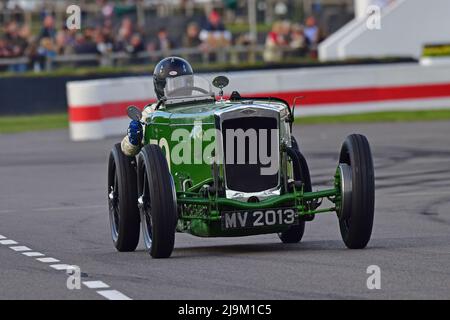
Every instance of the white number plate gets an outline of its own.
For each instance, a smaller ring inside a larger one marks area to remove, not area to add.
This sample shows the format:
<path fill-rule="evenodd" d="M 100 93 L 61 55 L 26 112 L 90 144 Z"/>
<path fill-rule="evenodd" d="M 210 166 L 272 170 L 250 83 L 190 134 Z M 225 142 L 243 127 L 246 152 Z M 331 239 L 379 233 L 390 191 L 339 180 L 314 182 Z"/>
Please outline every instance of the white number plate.
<path fill-rule="evenodd" d="M 298 219 L 297 210 L 290 208 L 283 208 L 279 209 L 266 209 L 256 210 L 238 211 L 224 212 L 222 215 L 222 228 L 225 229 L 250 228 L 268 226 L 298 224 Z"/>

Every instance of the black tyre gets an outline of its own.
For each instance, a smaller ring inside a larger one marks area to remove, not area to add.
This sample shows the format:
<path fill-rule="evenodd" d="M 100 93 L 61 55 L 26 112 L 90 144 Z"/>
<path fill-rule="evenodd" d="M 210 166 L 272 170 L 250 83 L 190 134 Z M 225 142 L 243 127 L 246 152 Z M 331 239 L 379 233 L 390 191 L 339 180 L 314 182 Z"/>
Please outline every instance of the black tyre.
<path fill-rule="evenodd" d="M 138 184 L 139 204 L 143 237 L 145 246 L 153 258 L 169 258 L 174 248 L 177 214 L 176 195 L 172 177 L 170 173 L 166 159 L 158 145 L 145 145 L 138 156 L 137 166 L 138 168 Z"/>
<path fill-rule="evenodd" d="M 123 154 L 121 150 L 120 144 L 116 144 L 110 153 L 108 164 L 108 195 L 109 213 L 111 232 L 113 242 L 117 250 L 123 252 L 134 251 L 138 245 L 139 239 L 139 233 L 140 221 L 139 212 L 137 204 L 137 184 L 136 171 L 133 163 L 136 159 L 133 157 L 128 157 Z"/>
<path fill-rule="evenodd" d="M 299 161 L 296 165 L 295 161 L 293 166 L 294 172 L 294 178 L 296 181 L 301 180 L 304 184 L 304 191 L 307 192 L 311 192 L 312 190 L 312 185 L 311 181 L 309 168 L 306 159 L 302 153 L 301 152 L 298 144 L 295 138 L 296 137 L 292 137 L 292 149 L 297 152 L 297 156 Z"/>
<path fill-rule="evenodd" d="M 347 192 L 343 195 L 347 200 L 342 206 L 339 216 L 339 223 L 341 235 L 344 242 L 347 247 L 353 249 L 360 249 L 366 247 L 370 239 L 372 231 L 374 216 L 374 200 L 375 196 L 374 173 L 373 161 L 370 146 L 365 136 L 356 134 L 348 136 L 342 146 L 339 161 L 342 172 L 347 174 L 342 174 L 347 176 L 349 181 L 343 181 L 344 184 L 350 185 L 351 179 L 351 188 L 346 187 Z"/>
<path fill-rule="evenodd" d="M 304 192 L 311 192 L 312 188 L 310 174 L 308 166 L 305 158 L 299 150 L 298 144 L 294 137 L 292 137 L 292 147 L 290 151 L 293 154 L 290 156 L 293 162 L 294 179 L 297 181 L 302 181 L 304 185 Z M 305 220 L 300 220 L 298 225 L 294 225 L 289 227 L 285 232 L 279 233 L 279 237 L 283 243 L 296 243 L 300 242 L 303 236 L 305 228 Z"/>

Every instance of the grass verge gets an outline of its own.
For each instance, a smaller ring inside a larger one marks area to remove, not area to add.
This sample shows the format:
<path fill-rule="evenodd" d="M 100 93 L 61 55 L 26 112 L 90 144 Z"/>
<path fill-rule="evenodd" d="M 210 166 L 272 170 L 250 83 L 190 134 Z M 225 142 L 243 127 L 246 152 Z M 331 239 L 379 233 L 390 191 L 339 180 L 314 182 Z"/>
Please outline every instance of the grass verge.
<path fill-rule="evenodd" d="M 391 111 L 355 114 L 339 115 L 315 116 L 311 116 L 296 118 L 295 124 L 307 125 L 318 124 L 356 123 L 387 122 L 403 122 L 426 121 L 450 120 L 450 109 L 442 109 L 440 110 L 402 111 Z M 68 118 L 67 114 L 50 114 L 48 115 L 20 116 L 0 117 L 0 134 L 50 130 L 68 128 Z"/>
<path fill-rule="evenodd" d="M 15 133 L 33 131 L 38 131 L 58 129 L 68 128 L 68 115 L 64 113 L 62 114 L 34 115 L 32 116 L 14 116 L 0 117 L 0 133 Z"/>

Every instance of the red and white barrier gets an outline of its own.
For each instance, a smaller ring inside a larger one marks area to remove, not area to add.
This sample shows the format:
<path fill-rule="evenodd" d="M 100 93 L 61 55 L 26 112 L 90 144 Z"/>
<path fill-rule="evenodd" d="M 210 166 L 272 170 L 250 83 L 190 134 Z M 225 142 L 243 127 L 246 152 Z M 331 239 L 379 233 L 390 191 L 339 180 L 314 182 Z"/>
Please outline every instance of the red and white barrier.
<path fill-rule="evenodd" d="M 125 78 L 69 82 L 67 85 L 69 123 L 71 139 L 76 141 L 102 139 L 110 136 L 114 136 L 122 133 L 125 134 L 128 126 L 129 120 L 126 114 L 126 108 L 130 105 L 135 105 L 142 108 L 147 104 L 157 100 L 153 90 L 153 80 L 149 77 L 133 77 L 131 78 Z"/>
<path fill-rule="evenodd" d="M 253 92 L 253 95 L 262 96 L 268 95 L 282 98 L 291 103 L 299 96 L 305 97 L 297 101 L 296 115 L 314 115 L 356 113 L 387 110 L 406 110 L 440 108 L 450 108 L 450 65 L 425 67 L 415 63 L 402 63 L 400 64 L 370 65 L 307 68 L 291 70 L 275 71 L 265 74 L 260 73 L 241 75 L 238 80 L 247 89 L 243 92 Z M 258 93 L 258 87 L 268 88 L 260 93 Z M 233 79 L 229 82 L 233 85 Z"/>
<path fill-rule="evenodd" d="M 305 97 L 297 102 L 296 115 L 340 114 L 344 113 L 388 110 L 450 108 L 450 65 L 424 66 L 414 63 L 397 64 L 346 66 L 305 68 L 286 70 L 264 70 L 227 73 L 231 84 L 226 88 L 228 93 L 237 90 L 244 96 L 273 96 L 282 98 L 292 103 L 295 97 L 301 96 Z M 99 139 L 125 133 L 129 121 L 126 116 L 126 107 L 133 104 L 142 107 L 156 100 L 151 77 L 125 78 L 75 82 L 68 83 L 67 88 L 71 139 L 77 140 Z M 210 82 L 216 74 L 204 74 Z"/>

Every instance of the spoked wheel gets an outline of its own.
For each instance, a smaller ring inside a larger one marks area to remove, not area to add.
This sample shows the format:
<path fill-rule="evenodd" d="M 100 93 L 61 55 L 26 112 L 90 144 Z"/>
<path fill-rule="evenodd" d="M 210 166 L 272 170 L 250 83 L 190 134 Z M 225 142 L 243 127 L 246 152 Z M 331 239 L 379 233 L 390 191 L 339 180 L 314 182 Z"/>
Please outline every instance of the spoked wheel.
<path fill-rule="evenodd" d="M 303 155 L 300 151 L 297 142 L 293 136 L 292 138 L 292 147 L 289 153 L 290 157 L 293 162 L 294 179 L 297 181 L 302 181 L 304 190 L 306 192 L 311 192 L 312 188 L 309 169 L 306 160 Z M 283 232 L 278 234 L 280 239 L 284 243 L 296 243 L 300 242 L 303 236 L 305 228 L 305 220 L 300 219 L 297 225 L 290 226 L 287 230 Z"/>
<path fill-rule="evenodd" d="M 370 146 L 365 136 L 356 134 L 351 134 L 345 141 L 341 149 L 338 171 L 340 177 L 341 203 L 338 212 L 339 223 L 341 235 L 344 242 L 347 247 L 353 249 L 360 249 L 365 247 L 369 241 L 371 236 L 374 217 L 374 202 L 375 194 L 373 161 Z"/>
<path fill-rule="evenodd" d="M 177 219 L 176 193 L 172 177 L 169 170 L 166 160 L 159 146 L 153 145 L 146 145 L 140 152 L 137 165 L 138 170 L 138 192 L 139 196 L 138 200 L 141 219 L 141 226 L 145 247 L 153 258 L 169 258 L 174 248 L 175 234 L 175 230 Z"/>
<path fill-rule="evenodd" d="M 113 148 L 110 154 L 108 164 L 108 184 L 107 188 L 111 234 L 114 245 L 118 251 L 134 251 L 138 245 L 139 237 L 139 213 L 137 205 L 137 192 L 136 171 L 133 164 L 133 158 L 125 156 L 121 150 L 120 144 L 116 144 Z"/>

